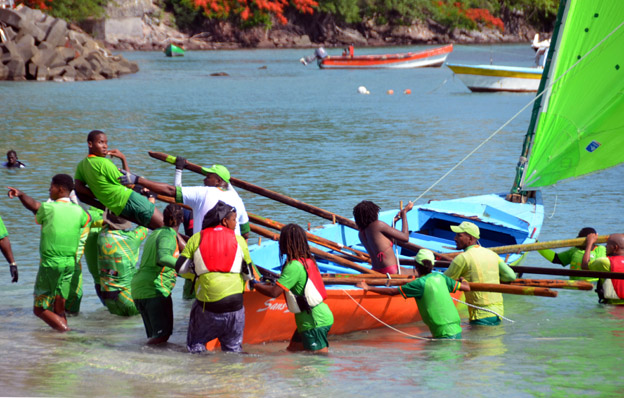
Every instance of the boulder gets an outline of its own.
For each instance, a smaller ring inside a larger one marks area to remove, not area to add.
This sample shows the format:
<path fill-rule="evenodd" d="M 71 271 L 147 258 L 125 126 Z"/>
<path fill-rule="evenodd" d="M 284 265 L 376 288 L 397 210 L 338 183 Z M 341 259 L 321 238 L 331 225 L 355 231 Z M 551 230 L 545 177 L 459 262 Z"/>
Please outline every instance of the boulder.
<path fill-rule="evenodd" d="M 0 22 L 4 22 L 3 23 L 14 28 L 19 28 L 22 18 L 18 13 L 10 9 L 0 8 Z"/>
<path fill-rule="evenodd" d="M 17 58 L 13 58 L 5 65 L 9 70 L 7 80 L 26 80 L 26 73 L 25 64 L 23 60 Z"/>

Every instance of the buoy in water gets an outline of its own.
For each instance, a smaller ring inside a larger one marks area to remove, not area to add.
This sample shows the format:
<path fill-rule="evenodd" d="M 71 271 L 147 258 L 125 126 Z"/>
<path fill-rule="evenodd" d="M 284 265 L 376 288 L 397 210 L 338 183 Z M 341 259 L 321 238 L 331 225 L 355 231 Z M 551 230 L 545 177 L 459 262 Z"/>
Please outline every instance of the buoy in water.
<path fill-rule="evenodd" d="M 387 94 L 389 95 L 393 95 L 394 93 L 395 92 L 391 89 L 389 89 L 388 91 L 387 89 Z"/>
<path fill-rule="evenodd" d="M 411 94 L 411 89 L 405 89 L 404 92 L 405 95 L 407 95 Z"/>
<path fill-rule="evenodd" d="M 359 86 L 358 89 L 358 93 L 363 94 L 370 94 L 370 93 L 365 86 Z"/>

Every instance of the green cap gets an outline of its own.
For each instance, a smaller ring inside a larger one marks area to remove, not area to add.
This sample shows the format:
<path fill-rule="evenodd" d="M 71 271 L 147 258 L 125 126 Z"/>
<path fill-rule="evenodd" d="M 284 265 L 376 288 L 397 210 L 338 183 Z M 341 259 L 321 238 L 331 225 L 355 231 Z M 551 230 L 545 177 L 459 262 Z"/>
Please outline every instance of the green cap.
<path fill-rule="evenodd" d="M 213 166 L 207 169 L 203 168 L 204 173 L 212 173 L 217 175 L 227 183 L 229 184 L 230 178 L 230 174 L 228 170 L 225 166 L 217 164 L 214 164 Z"/>
<path fill-rule="evenodd" d="M 418 264 L 423 265 L 423 261 L 425 260 L 429 260 L 433 265 L 435 261 L 435 257 L 433 252 L 427 249 L 420 249 L 414 259 Z"/>
<path fill-rule="evenodd" d="M 480 232 L 478 226 L 473 223 L 465 221 L 463 222 L 457 226 L 452 226 L 450 227 L 453 232 L 458 233 L 466 233 L 478 239 L 480 238 Z"/>

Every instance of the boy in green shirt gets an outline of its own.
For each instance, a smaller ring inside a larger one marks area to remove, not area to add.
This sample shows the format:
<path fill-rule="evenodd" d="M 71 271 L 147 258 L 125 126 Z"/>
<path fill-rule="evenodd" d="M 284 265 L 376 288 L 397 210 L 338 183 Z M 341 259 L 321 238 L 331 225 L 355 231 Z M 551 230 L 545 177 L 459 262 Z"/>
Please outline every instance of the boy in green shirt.
<path fill-rule="evenodd" d="M 108 150 L 108 143 L 106 134 L 99 130 L 94 130 L 89 133 L 87 140 L 90 154 L 77 165 L 75 176 L 76 193 L 83 202 L 99 207 L 93 196 L 116 215 L 135 222 L 140 225 L 154 229 L 162 227 L 163 223 L 162 213 L 144 197 L 121 184 L 118 179 L 122 175 L 113 162 L 106 158 L 107 154 L 121 159 L 125 170 L 129 171 L 124 155 L 118 150 Z"/>
<path fill-rule="evenodd" d="M 179 255 L 179 248 L 177 238 L 177 231 L 183 220 L 183 208 L 177 205 L 171 204 L 165 208 L 163 215 L 165 226 L 153 231 L 147 239 L 144 246 L 139 269 L 132 279 L 131 286 L 132 297 L 136 307 L 141 314 L 147 335 L 149 339 L 147 344 L 159 344 L 167 342 L 173 330 L 173 314 L 171 294 L 176 282 L 176 276 L 175 267 L 176 259 Z"/>
<path fill-rule="evenodd" d="M 70 202 L 69 195 L 74 187 L 73 180 L 70 175 L 62 174 L 53 176 L 49 191 L 51 199 L 55 202 L 40 203 L 17 189 L 9 187 L 8 196 L 12 198 L 17 197 L 25 207 L 36 215 L 36 222 L 42 226 L 39 252 L 40 250 L 41 261 L 35 284 L 35 291 L 34 314 L 42 319 L 50 326 L 59 331 L 64 332 L 69 330 L 65 314 L 65 302 L 69 294 L 70 283 L 75 265 L 75 258 L 82 229 L 90 222 L 90 216 L 79 206 Z"/>
<path fill-rule="evenodd" d="M 415 298 L 423 321 L 429 328 L 434 339 L 461 339 L 460 317 L 449 293 L 453 293 L 459 290 L 464 291 L 470 291 L 470 285 L 461 277 L 459 282 L 439 273 L 431 273 L 435 261 L 434 254 L 429 250 L 421 249 L 415 259 L 419 278 L 397 288 L 385 288 L 369 287 L 364 280 L 356 285 L 366 291 L 392 296 L 400 294 L 406 299 L 411 297 Z"/>

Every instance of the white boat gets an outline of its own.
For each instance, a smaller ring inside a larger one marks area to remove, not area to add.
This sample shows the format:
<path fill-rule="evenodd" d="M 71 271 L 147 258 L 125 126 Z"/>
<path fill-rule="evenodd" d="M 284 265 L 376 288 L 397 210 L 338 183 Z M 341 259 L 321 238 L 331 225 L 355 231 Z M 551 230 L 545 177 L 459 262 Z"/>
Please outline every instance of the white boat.
<path fill-rule="evenodd" d="M 462 82 L 473 92 L 497 92 L 501 91 L 514 92 L 536 92 L 539 86 L 540 80 L 544 69 L 537 67 L 530 68 L 526 67 L 503 66 L 489 65 L 474 65 L 446 64 Z"/>

